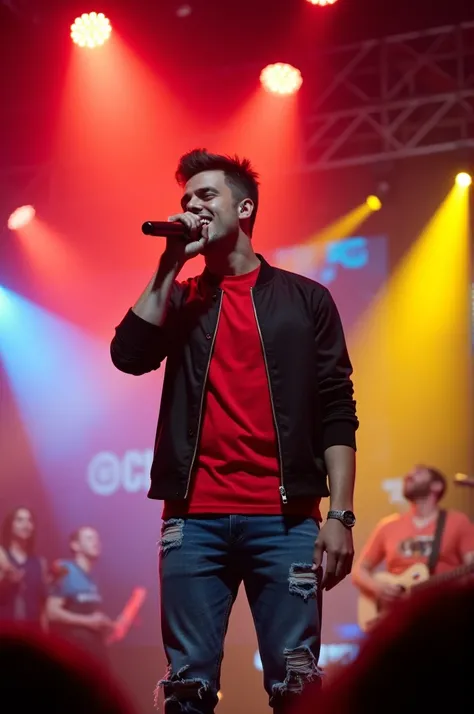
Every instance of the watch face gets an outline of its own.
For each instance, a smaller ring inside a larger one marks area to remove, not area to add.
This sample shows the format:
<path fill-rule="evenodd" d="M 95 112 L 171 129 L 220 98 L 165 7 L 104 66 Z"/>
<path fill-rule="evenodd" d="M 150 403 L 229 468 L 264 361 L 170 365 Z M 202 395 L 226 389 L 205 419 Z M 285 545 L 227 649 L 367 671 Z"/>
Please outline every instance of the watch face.
<path fill-rule="evenodd" d="M 343 515 L 343 521 L 346 526 L 350 527 L 354 526 L 356 521 L 354 513 L 352 511 L 346 510 Z"/>

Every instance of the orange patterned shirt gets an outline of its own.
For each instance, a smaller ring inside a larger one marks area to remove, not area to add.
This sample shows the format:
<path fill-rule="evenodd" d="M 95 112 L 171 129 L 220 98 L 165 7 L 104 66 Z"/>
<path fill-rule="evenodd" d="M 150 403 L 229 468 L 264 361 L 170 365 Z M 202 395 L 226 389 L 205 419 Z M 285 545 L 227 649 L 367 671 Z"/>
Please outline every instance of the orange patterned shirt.
<path fill-rule="evenodd" d="M 385 561 L 386 568 L 390 573 L 400 574 L 412 565 L 421 562 L 427 565 L 432 549 L 437 519 L 435 518 L 422 528 L 415 526 L 411 512 L 402 515 L 398 514 L 382 519 L 360 554 L 360 561 L 373 568 Z M 438 562 L 435 569 L 435 574 L 447 572 L 463 564 L 465 555 L 474 551 L 474 525 L 464 513 L 448 509 L 442 538 Z"/>

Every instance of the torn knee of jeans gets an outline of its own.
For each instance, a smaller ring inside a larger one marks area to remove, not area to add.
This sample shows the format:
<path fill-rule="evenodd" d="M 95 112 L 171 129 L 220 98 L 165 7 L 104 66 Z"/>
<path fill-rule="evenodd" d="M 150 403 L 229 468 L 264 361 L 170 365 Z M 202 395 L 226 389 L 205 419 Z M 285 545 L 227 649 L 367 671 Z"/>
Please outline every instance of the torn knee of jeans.
<path fill-rule="evenodd" d="M 293 594 L 301 596 L 306 601 L 311 598 L 315 598 L 317 591 L 317 575 L 312 569 L 312 564 L 293 563 L 290 568 L 288 582 L 289 580 L 289 592 Z"/>
<path fill-rule="evenodd" d="M 322 670 L 318 667 L 316 659 L 309 647 L 305 645 L 294 649 L 285 649 L 284 654 L 286 661 L 286 677 L 284 682 L 275 684 L 272 689 L 272 695 L 295 694 L 301 694 L 306 684 L 321 678 L 323 674 Z"/>
<path fill-rule="evenodd" d="M 187 700 L 195 698 L 204 698 L 206 694 L 210 692 L 210 684 L 206 680 L 199 678 L 186 678 L 182 675 L 189 669 L 189 666 L 183 666 L 174 676 L 169 669 L 165 678 L 159 681 L 155 689 L 154 696 L 155 705 L 157 708 L 160 689 L 162 688 L 165 696 L 165 703 L 176 701 Z"/>
<path fill-rule="evenodd" d="M 172 518 L 164 521 L 162 531 L 160 542 L 159 544 L 161 549 L 162 554 L 166 554 L 170 549 L 179 548 L 182 544 L 183 539 L 184 521 L 183 519 Z"/>

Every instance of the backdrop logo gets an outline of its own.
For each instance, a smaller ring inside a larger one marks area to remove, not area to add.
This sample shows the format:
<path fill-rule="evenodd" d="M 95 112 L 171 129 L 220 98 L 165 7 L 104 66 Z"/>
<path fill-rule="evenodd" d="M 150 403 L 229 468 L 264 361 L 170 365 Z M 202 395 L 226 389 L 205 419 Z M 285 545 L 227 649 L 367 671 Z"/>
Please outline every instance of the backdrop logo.
<path fill-rule="evenodd" d="M 93 493 L 102 496 L 110 496 L 122 490 L 128 493 L 137 493 L 148 489 L 150 471 L 153 458 L 153 449 L 139 450 L 127 450 L 122 457 L 112 452 L 104 451 L 97 453 L 90 461 L 87 468 L 87 482 Z"/>
<path fill-rule="evenodd" d="M 316 243 L 307 245 L 287 247 L 277 250 L 274 257 L 276 263 L 280 267 L 300 273 L 314 280 L 318 280 L 327 285 L 337 279 L 339 271 L 358 270 L 364 269 L 369 263 L 370 257 L 368 240 L 364 237 L 357 236 L 322 244 Z"/>

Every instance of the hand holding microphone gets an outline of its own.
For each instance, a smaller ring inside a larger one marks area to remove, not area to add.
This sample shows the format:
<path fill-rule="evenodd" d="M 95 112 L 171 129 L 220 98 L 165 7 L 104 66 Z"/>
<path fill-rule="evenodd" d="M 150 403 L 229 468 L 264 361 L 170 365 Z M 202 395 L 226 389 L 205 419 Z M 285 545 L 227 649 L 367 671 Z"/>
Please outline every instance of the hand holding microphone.
<path fill-rule="evenodd" d="M 142 225 L 142 232 L 149 235 L 166 237 L 166 246 L 165 253 L 172 255 L 176 259 L 185 261 L 201 253 L 209 238 L 208 227 L 211 217 L 200 216 L 188 211 L 183 213 L 173 215 L 169 217 L 168 222 L 156 222 L 148 221 Z"/>
<path fill-rule="evenodd" d="M 133 311 L 140 317 L 146 321 L 160 327 L 164 322 L 173 286 L 181 269 L 186 261 L 202 253 L 209 240 L 209 225 L 213 216 L 203 214 L 199 216 L 191 211 L 169 216 L 168 222 L 158 222 L 148 221 L 142 225 L 142 232 L 147 235 L 166 237 L 166 248 L 160 258 L 158 268 L 147 287 L 133 307 Z"/>

